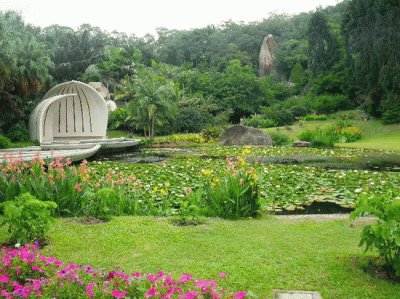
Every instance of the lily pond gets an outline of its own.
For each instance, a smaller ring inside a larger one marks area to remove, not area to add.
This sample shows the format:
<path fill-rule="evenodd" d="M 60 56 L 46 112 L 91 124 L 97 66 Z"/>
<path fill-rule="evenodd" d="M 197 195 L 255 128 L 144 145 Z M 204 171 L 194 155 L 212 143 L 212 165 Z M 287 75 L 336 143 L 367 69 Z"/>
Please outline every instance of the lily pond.
<path fill-rule="evenodd" d="M 149 198 L 161 202 L 185 197 L 187 190 L 194 190 L 213 180 L 218 181 L 226 168 L 226 158 L 242 157 L 249 167 L 256 167 L 260 176 L 260 198 L 263 211 L 286 214 L 299 213 L 333 213 L 348 212 L 352 210 L 358 197 L 362 195 L 382 194 L 388 192 L 400 192 L 400 155 L 392 152 L 342 148 L 330 149 L 280 147 L 226 147 L 211 145 L 209 146 L 188 146 L 172 148 L 146 148 L 129 152 L 96 157 L 90 164 L 96 169 L 97 175 L 104 176 L 108 173 L 122 173 L 135 176 L 134 188 L 140 197 Z"/>

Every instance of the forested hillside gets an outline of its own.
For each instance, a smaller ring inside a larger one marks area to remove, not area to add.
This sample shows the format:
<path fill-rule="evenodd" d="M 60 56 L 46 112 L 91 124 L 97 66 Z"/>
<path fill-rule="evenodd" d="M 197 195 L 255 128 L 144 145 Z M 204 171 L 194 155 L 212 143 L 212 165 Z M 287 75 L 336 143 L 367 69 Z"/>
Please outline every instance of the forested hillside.
<path fill-rule="evenodd" d="M 293 16 L 271 15 L 258 22 L 245 24 L 228 21 L 218 25 L 183 31 L 158 28 L 157 36 L 147 35 L 141 38 L 118 32 L 110 33 L 86 23 L 76 29 L 55 25 L 45 28 L 38 28 L 25 23 L 18 13 L 10 11 L 0 12 L 0 133 L 16 141 L 26 139 L 29 114 L 46 90 L 54 84 L 68 80 L 101 81 L 109 88 L 120 108 L 110 116 L 110 128 L 127 129 L 150 135 L 177 132 L 195 132 L 207 127 L 217 127 L 257 114 L 256 120 L 267 126 L 291 124 L 297 117 L 311 113 L 330 113 L 343 109 L 360 107 L 368 113 L 383 119 L 387 123 L 400 122 L 400 30 L 400 2 L 392 0 L 347 0 L 335 6 Z M 274 71 L 270 76 L 258 77 L 258 56 L 263 38 L 272 33 L 279 47 L 274 52 Z"/>

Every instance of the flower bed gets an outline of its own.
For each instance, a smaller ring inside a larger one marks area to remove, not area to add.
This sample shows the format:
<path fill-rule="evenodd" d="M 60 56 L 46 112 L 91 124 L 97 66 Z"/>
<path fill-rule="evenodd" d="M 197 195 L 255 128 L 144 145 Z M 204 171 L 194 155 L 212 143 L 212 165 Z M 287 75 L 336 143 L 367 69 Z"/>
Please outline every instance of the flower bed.
<path fill-rule="evenodd" d="M 21 248 L 9 249 L 4 246 L 0 252 L 0 277 L 1 295 L 5 298 L 34 298 L 38 297 L 47 298 L 177 298 L 189 299 L 202 298 L 230 298 L 234 299 L 249 298 L 245 291 L 232 292 L 218 286 L 217 281 L 196 279 L 190 274 L 185 273 L 176 280 L 162 271 L 155 274 L 134 273 L 130 274 L 124 272 L 115 267 L 115 271 L 107 272 L 87 266 L 63 262 L 52 256 L 48 257 L 39 252 L 36 245 L 27 245 Z M 222 278 L 227 275 L 221 272 L 218 277 Z"/>

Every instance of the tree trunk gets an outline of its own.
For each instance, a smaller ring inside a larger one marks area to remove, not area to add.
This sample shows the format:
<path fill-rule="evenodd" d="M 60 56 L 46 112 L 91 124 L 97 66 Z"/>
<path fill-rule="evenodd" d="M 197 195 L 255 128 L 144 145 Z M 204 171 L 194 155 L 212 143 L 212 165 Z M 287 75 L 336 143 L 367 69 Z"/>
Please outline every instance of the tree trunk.
<path fill-rule="evenodd" d="M 154 129 L 155 123 L 155 119 L 153 116 L 151 126 L 151 138 L 155 137 L 154 136 Z"/>

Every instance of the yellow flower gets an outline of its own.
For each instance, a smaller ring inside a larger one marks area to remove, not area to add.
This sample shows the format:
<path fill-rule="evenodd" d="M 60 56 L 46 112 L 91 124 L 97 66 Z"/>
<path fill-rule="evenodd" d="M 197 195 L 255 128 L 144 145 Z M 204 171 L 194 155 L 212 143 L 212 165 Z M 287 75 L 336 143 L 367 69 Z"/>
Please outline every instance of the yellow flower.
<path fill-rule="evenodd" d="M 245 156 L 250 154 L 251 152 L 251 147 L 250 146 L 246 146 L 246 148 L 245 146 L 242 152 L 242 156 L 243 154 Z"/>
<path fill-rule="evenodd" d="M 240 165 L 245 165 L 246 163 L 245 159 L 241 157 L 237 157 L 237 163 Z"/>
<path fill-rule="evenodd" d="M 210 176 L 212 172 L 210 170 L 206 169 L 207 170 L 202 170 L 202 174 L 206 176 Z"/>

